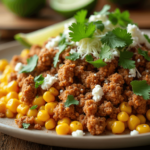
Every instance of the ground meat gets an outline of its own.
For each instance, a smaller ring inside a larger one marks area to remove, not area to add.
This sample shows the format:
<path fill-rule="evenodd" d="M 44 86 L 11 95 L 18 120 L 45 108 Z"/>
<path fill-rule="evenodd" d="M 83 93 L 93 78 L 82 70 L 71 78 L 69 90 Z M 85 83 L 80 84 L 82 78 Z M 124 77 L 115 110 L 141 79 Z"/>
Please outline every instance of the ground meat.
<path fill-rule="evenodd" d="M 17 73 L 16 72 L 12 72 L 9 77 L 8 82 L 14 81 L 15 80 L 16 82 L 17 78 Z"/>
<path fill-rule="evenodd" d="M 87 127 L 89 132 L 93 135 L 97 135 L 102 134 L 105 129 L 106 125 L 106 120 L 104 117 L 100 118 L 102 117 L 96 117 L 92 115 L 93 116 L 88 117 L 87 120 Z"/>
<path fill-rule="evenodd" d="M 67 87 L 66 90 L 61 93 L 60 94 L 59 99 L 63 101 L 64 103 L 67 99 L 68 94 L 69 95 L 73 95 L 75 97 L 79 96 L 79 95 L 84 93 L 85 91 L 85 87 L 83 85 L 79 84 L 72 84 L 72 85 Z"/>
<path fill-rule="evenodd" d="M 76 119 L 76 116 L 79 114 L 75 112 L 75 110 L 74 105 L 68 106 L 70 107 L 65 107 L 63 103 L 57 103 L 59 104 L 55 107 L 54 112 L 53 118 L 57 121 L 60 119 L 64 118 L 65 117 L 69 117 L 71 119 Z"/>
<path fill-rule="evenodd" d="M 107 84 L 105 83 L 103 87 L 104 97 L 106 100 L 111 101 L 113 105 L 116 105 L 120 103 L 124 100 L 124 97 L 122 95 L 123 88 L 119 85 L 111 82 Z"/>
<path fill-rule="evenodd" d="M 35 89 L 35 85 L 34 78 L 30 75 L 24 80 L 22 88 L 22 96 L 21 101 L 27 103 L 28 104 L 32 103 L 32 102 L 36 95 L 37 91 L 36 87 Z"/>
<path fill-rule="evenodd" d="M 97 105 L 95 101 L 93 100 L 87 100 L 85 103 L 84 108 L 83 106 L 83 110 L 87 117 L 88 116 L 95 115 L 97 111 Z"/>
<path fill-rule="evenodd" d="M 146 80 L 148 82 L 146 83 L 150 85 L 150 73 L 148 76 L 147 74 L 144 76 L 142 76 L 142 80 Z"/>
<path fill-rule="evenodd" d="M 41 130 L 42 128 L 40 124 L 35 124 L 34 127 L 34 129 Z"/>
<path fill-rule="evenodd" d="M 24 81 L 28 76 L 28 74 L 24 73 L 20 73 L 22 74 L 17 74 L 17 80 L 18 86 L 22 88 Z"/>
<path fill-rule="evenodd" d="M 30 57 L 36 55 L 34 54 L 38 55 L 39 55 L 39 54 L 41 51 L 41 46 L 37 45 L 33 45 L 30 49 L 28 58 L 30 55 Z"/>
<path fill-rule="evenodd" d="M 120 74 L 116 73 L 114 74 L 113 74 L 107 78 L 107 80 L 113 83 L 119 84 L 121 87 L 124 83 L 124 80 L 122 76 Z"/>
<path fill-rule="evenodd" d="M 77 119 L 80 123 L 81 121 L 81 123 L 83 127 L 84 132 L 86 129 L 87 131 L 87 116 L 83 114 L 81 114 Z"/>
<path fill-rule="evenodd" d="M 63 65 L 63 67 L 62 65 L 58 71 L 58 77 L 60 81 L 60 86 L 68 86 L 72 84 L 73 82 L 74 73 L 75 69 L 74 71 L 75 65 L 76 64 L 67 64 L 69 63 Z"/>
<path fill-rule="evenodd" d="M 5 117 L 5 113 L 0 113 L 0 118 L 4 118 Z"/>
<path fill-rule="evenodd" d="M 32 125 L 30 124 L 34 124 L 34 117 L 32 116 L 33 117 L 24 116 L 18 119 L 15 119 L 15 123 L 17 124 L 19 128 L 22 128 L 24 126 L 22 124 L 24 123 Z"/>

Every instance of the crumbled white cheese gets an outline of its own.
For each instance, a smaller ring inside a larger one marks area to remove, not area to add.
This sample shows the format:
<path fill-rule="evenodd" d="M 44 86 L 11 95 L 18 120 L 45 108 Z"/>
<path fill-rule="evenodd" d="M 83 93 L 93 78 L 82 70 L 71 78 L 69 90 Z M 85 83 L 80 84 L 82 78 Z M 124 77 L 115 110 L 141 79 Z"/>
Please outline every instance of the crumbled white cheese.
<path fill-rule="evenodd" d="M 136 77 L 136 68 L 132 68 L 134 69 L 129 69 L 129 77 L 128 75 L 129 79 L 131 77 Z"/>
<path fill-rule="evenodd" d="M 97 74 L 94 74 L 94 76 L 97 76 Z"/>
<path fill-rule="evenodd" d="M 45 47 L 48 49 L 52 48 L 57 46 L 59 42 L 61 37 L 60 36 L 56 36 L 56 37 L 51 39 L 46 45 Z"/>
<path fill-rule="evenodd" d="M 135 68 L 137 73 L 137 77 L 140 78 L 142 76 L 138 70 L 136 69 L 138 68 Z"/>
<path fill-rule="evenodd" d="M 23 67 L 24 65 L 21 63 L 17 63 L 15 67 L 15 71 L 19 72 Z"/>
<path fill-rule="evenodd" d="M 83 90 L 84 89 L 81 89 L 81 93 Z"/>
<path fill-rule="evenodd" d="M 110 82 L 106 79 L 104 79 L 104 83 L 108 84 Z"/>
<path fill-rule="evenodd" d="M 89 18 L 89 22 L 93 22 L 98 21 L 106 22 L 108 19 L 106 15 L 102 15 L 98 14 L 99 15 L 91 15 Z"/>
<path fill-rule="evenodd" d="M 64 90 L 60 90 L 60 93 L 64 92 L 62 91 Z"/>
<path fill-rule="evenodd" d="M 77 130 L 72 132 L 72 136 L 75 137 L 84 136 L 86 134 L 81 130 Z"/>
<path fill-rule="evenodd" d="M 129 46 L 134 47 L 140 44 L 144 44 L 149 48 L 150 48 L 150 44 L 144 36 L 143 33 L 144 35 L 144 33 L 140 31 L 140 30 L 136 25 L 132 24 L 128 24 L 127 29 L 127 31 L 129 34 L 130 32 L 133 40 L 133 43 Z"/>
<path fill-rule="evenodd" d="M 70 52 L 70 54 L 76 53 L 76 49 L 71 49 Z"/>
<path fill-rule="evenodd" d="M 47 75 L 44 79 L 44 81 L 42 85 L 41 86 L 41 87 L 43 90 L 47 90 L 59 79 L 54 76 L 52 76 L 48 74 Z"/>
<path fill-rule="evenodd" d="M 55 77 L 58 77 L 58 74 L 55 74 Z"/>
<path fill-rule="evenodd" d="M 93 100 L 96 102 L 100 101 L 103 95 L 104 95 L 102 87 L 100 85 L 96 85 L 94 89 L 92 90 Z"/>
<path fill-rule="evenodd" d="M 140 133 L 136 130 L 134 130 L 130 132 L 130 134 L 131 136 L 139 134 Z"/>
<path fill-rule="evenodd" d="M 137 59 L 137 62 L 140 62 L 140 59 Z"/>

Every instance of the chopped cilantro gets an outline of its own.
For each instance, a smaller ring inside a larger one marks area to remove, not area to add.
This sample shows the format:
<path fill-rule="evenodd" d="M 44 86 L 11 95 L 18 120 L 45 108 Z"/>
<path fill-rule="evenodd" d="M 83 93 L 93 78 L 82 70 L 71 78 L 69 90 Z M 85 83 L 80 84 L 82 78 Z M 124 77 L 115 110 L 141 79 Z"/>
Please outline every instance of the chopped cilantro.
<path fill-rule="evenodd" d="M 39 106 L 37 105 L 35 105 L 29 108 L 32 110 L 35 109 Z"/>
<path fill-rule="evenodd" d="M 65 107 L 68 107 L 73 104 L 74 105 L 78 105 L 79 103 L 79 101 L 75 100 L 73 95 L 68 95 L 66 102 L 64 104 Z"/>
<path fill-rule="evenodd" d="M 150 58 L 147 51 L 144 51 L 139 48 L 138 51 L 139 54 L 143 56 L 144 56 L 145 59 L 149 61 L 150 61 Z"/>
<path fill-rule="evenodd" d="M 129 59 L 131 59 L 133 55 L 133 52 L 127 51 L 122 51 L 124 52 L 120 51 L 119 64 L 121 66 L 125 69 L 130 69 L 135 68 L 135 61 Z"/>
<path fill-rule="evenodd" d="M 103 67 L 107 65 L 102 59 L 99 59 L 95 61 L 93 61 L 93 59 L 92 55 L 86 55 L 86 57 L 85 57 L 87 62 L 91 64 L 95 67 L 98 68 Z"/>
<path fill-rule="evenodd" d="M 121 13 L 119 9 L 117 8 L 114 12 L 109 14 L 108 17 L 112 24 L 114 25 L 119 24 L 121 26 L 125 27 L 129 24 L 132 24 L 133 23 L 131 19 L 130 20 L 130 15 L 128 11 L 125 11 Z"/>
<path fill-rule="evenodd" d="M 105 58 L 110 59 L 111 57 L 112 51 L 111 53 L 110 48 L 110 47 L 106 45 L 104 45 L 101 47 L 100 58 L 103 59 L 107 59 Z"/>
<path fill-rule="evenodd" d="M 59 41 L 58 46 L 64 44 L 66 42 L 66 38 L 65 34 L 62 34 L 60 35 L 61 37 Z"/>
<path fill-rule="evenodd" d="M 150 84 L 149 86 L 145 80 L 140 81 L 136 80 L 135 80 L 131 82 L 132 89 L 134 93 L 135 94 L 141 96 L 146 100 L 148 100 L 150 97 Z"/>
<path fill-rule="evenodd" d="M 22 125 L 24 129 L 28 129 L 30 125 L 31 124 L 23 123 L 22 124 Z"/>
<path fill-rule="evenodd" d="M 76 20 L 77 21 L 75 22 L 82 23 L 86 22 L 87 10 L 80 10 L 82 11 L 78 11 L 76 15 L 74 17 Z"/>
<path fill-rule="evenodd" d="M 76 42 L 79 41 L 84 38 L 92 38 L 94 32 L 96 27 L 95 26 L 92 22 L 87 25 L 83 23 L 79 23 L 77 22 L 78 23 L 73 23 L 69 28 L 69 30 L 72 32 L 69 32 L 70 37 L 72 41 Z"/>
<path fill-rule="evenodd" d="M 34 80 L 35 84 L 35 88 L 37 88 L 41 85 L 42 85 L 44 81 L 44 77 L 41 75 L 43 74 L 40 75 L 35 77 Z"/>
<path fill-rule="evenodd" d="M 103 37 L 102 36 L 101 42 L 104 44 L 108 44 L 106 45 L 110 46 L 110 48 L 122 47 L 129 46 L 133 41 L 130 33 L 129 32 L 128 34 L 126 29 L 116 28 L 114 30 L 110 31 Z"/>
<path fill-rule="evenodd" d="M 36 56 L 35 54 L 34 56 L 28 59 L 27 60 L 27 65 L 23 66 L 23 68 L 18 72 L 21 73 L 28 73 L 32 72 L 35 68 L 37 64 L 38 58 L 37 54 Z"/>
<path fill-rule="evenodd" d="M 40 97 L 38 96 L 37 94 L 36 98 Z"/>
<path fill-rule="evenodd" d="M 71 54 L 69 52 L 69 56 L 66 56 L 65 59 L 73 60 L 74 61 L 78 59 L 79 59 L 80 54 L 79 53 L 75 53 Z"/>
<path fill-rule="evenodd" d="M 108 15 L 109 14 L 108 10 L 110 9 L 110 5 L 105 5 L 100 12 L 94 12 L 94 15 Z"/>
<path fill-rule="evenodd" d="M 95 27 L 101 31 L 105 30 L 104 29 L 104 23 L 103 25 L 102 21 L 96 21 L 92 23 L 97 26 Z"/>
<path fill-rule="evenodd" d="M 150 43 L 150 39 L 148 35 L 146 34 L 144 34 L 144 36 L 147 40 L 149 44 Z"/>

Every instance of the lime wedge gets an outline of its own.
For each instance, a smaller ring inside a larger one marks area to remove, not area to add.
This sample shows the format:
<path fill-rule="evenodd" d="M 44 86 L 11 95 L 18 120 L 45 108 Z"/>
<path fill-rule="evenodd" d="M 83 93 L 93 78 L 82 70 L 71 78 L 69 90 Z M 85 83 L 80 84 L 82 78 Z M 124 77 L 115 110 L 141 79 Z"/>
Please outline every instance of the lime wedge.
<path fill-rule="evenodd" d="M 50 0 L 49 2 L 52 9 L 53 9 L 62 15 L 66 17 L 71 17 L 78 11 L 82 9 L 86 9 L 90 11 L 92 9 L 93 9 L 97 2 L 97 0 Z"/>
<path fill-rule="evenodd" d="M 25 34 L 26 33 L 20 33 L 16 34 L 14 38 L 15 38 L 15 40 L 19 41 L 21 44 L 27 47 L 30 47 L 32 45 L 37 44 L 41 46 L 43 45 L 43 44 L 48 38 L 57 36 L 58 35 L 63 32 L 64 28 L 64 24 L 74 21 L 74 18 L 69 18 L 71 19 L 68 19 L 59 23 L 55 24 L 39 30 L 36 30 L 36 31 Z"/>

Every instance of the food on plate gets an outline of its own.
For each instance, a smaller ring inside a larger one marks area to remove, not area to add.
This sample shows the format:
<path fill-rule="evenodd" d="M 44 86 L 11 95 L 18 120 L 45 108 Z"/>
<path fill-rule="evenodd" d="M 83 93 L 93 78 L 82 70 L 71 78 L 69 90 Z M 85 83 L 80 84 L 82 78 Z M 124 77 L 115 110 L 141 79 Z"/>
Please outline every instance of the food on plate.
<path fill-rule="evenodd" d="M 0 69 L 3 73 L 0 77 L 0 117 L 12 118 L 16 117 L 15 121 L 19 128 L 29 129 L 28 128 L 42 129 L 43 126 L 49 130 L 55 129 L 58 135 L 65 135 L 69 134 L 76 137 L 85 135 L 86 131 L 93 135 L 99 135 L 104 133 L 108 130 L 115 134 L 119 134 L 124 133 L 125 129 L 129 129 L 132 135 L 150 132 L 150 128 L 147 122 L 150 121 L 150 61 L 150 39 L 147 34 L 140 31 L 137 25 L 132 22 L 127 11 L 121 13 L 118 8 L 113 12 L 109 12 L 110 6 L 106 5 L 100 12 L 96 12 L 86 20 L 87 10 L 80 10 L 75 16 L 75 21 L 65 24 L 64 32 L 55 37 L 51 37 L 44 43 L 42 47 L 38 45 L 34 45 L 29 49 L 24 49 L 20 55 L 15 55 L 9 63 L 4 59 L 0 60 Z"/>

